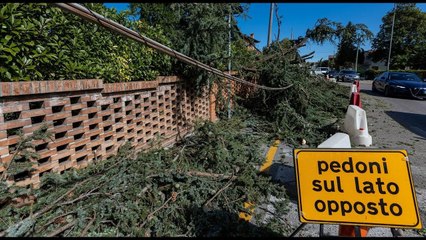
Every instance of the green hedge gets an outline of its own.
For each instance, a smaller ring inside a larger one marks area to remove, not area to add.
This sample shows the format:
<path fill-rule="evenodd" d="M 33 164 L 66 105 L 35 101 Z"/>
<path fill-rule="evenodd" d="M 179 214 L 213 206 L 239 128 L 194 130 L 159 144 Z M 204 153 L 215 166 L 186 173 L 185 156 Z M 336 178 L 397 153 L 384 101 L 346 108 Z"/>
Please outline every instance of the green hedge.
<path fill-rule="evenodd" d="M 372 80 L 379 75 L 386 71 L 372 70 L 366 70 L 364 74 L 365 74 L 365 78 L 369 80 Z M 419 77 L 423 79 L 426 78 L 426 70 L 404 70 L 398 69 L 396 70 L 391 70 L 389 71 L 405 72 L 414 73 L 418 75 Z"/>
<path fill-rule="evenodd" d="M 52 5 L 44 3 L 0 3 L 0 81 L 57 80 L 68 79 L 100 78 L 107 82 L 115 82 L 137 80 L 150 80 L 161 74 L 171 74 L 171 58 L 132 40 L 122 37 L 103 28 L 57 8 Z M 137 31 L 166 45 L 170 44 L 169 40 L 165 37 L 161 29 L 151 27 L 140 21 L 129 21 L 127 13 L 117 13 L 115 9 L 109 9 L 98 3 L 87 3 L 86 6 L 96 12 Z"/>

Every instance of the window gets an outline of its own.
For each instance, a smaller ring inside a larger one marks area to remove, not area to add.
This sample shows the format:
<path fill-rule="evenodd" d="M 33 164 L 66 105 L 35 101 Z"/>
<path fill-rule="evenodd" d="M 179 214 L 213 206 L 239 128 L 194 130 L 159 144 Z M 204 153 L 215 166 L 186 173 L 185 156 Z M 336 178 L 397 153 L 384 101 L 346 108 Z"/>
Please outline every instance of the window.
<path fill-rule="evenodd" d="M 417 77 L 417 75 L 409 73 L 390 73 L 390 80 L 395 80 L 412 81 L 416 81 L 420 82 L 421 80 L 421 79 Z"/>

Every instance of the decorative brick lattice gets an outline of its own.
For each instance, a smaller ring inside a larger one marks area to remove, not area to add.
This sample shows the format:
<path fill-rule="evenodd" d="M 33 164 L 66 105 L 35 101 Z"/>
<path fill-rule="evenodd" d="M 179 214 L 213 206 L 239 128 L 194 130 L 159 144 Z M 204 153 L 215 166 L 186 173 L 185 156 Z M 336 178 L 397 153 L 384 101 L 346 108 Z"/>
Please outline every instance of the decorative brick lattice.
<path fill-rule="evenodd" d="M 0 161 L 0 174 L 5 170 L 4 166 L 11 161 L 14 151 L 19 141 L 17 130 L 21 130 L 27 137 L 44 124 L 48 125 L 48 129 L 52 134 L 52 141 L 34 141 L 35 150 L 39 155 L 33 166 L 37 171 L 29 173 L 22 173 L 9 177 L 8 181 L 23 186 L 32 184 L 36 188 L 43 174 L 51 171 L 61 173 L 70 168 L 80 168 L 85 167 L 94 161 L 100 161 L 108 158 L 116 154 L 119 147 L 126 142 L 130 142 L 135 149 L 140 150 L 148 148 L 152 143 L 164 145 L 174 142 L 179 134 L 183 136 L 191 129 L 196 119 L 214 119 L 214 115 L 211 111 L 208 90 L 199 96 L 176 77 L 159 77 L 156 81 L 103 84 L 101 80 L 77 80 L 33 82 L 16 82 L 0 83 Z"/>

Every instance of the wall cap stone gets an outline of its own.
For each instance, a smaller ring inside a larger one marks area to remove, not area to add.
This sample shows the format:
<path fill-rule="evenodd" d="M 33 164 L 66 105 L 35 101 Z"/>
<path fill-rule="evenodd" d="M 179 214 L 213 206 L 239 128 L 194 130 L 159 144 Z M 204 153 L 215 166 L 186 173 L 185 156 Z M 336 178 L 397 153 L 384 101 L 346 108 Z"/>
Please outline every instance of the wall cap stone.
<path fill-rule="evenodd" d="M 102 89 L 104 88 L 103 79 L 82 79 L 80 80 L 60 80 L 38 81 L 14 82 L 0 82 L 0 97 L 7 97 L 27 95 L 38 94 L 43 94 L 61 92 L 69 92 L 82 91 Z"/>
<path fill-rule="evenodd" d="M 55 93 L 60 92 L 75 92 L 91 90 L 100 90 L 104 93 L 122 92 L 157 88 L 161 84 L 176 83 L 182 80 L 176 76 L 158 76 L 154 81 L 136 81 L 128 82 L 106 83 L 104 84 L 102 79 L 91 79 L 69 80 L 60 80 L 38 81 L 7 82 L 0 82 L 0 98 L 26 95 Z"/>

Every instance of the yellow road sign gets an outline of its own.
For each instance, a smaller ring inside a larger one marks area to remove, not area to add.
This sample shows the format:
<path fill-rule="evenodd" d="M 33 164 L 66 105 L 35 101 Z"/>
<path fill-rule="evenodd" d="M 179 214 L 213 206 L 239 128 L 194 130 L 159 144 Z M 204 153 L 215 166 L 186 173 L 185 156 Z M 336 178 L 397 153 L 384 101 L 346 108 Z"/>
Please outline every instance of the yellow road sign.
<path fill-rule="evenodd" d="M 404 150 L 350 149 L 294 149 L 294 162 L 298 193 L 299 213 L 300 222 L 327 223 L 369 226 L 382 226 L 404 228 L 418 228 L 422 228 L 407 152 Z"/>

